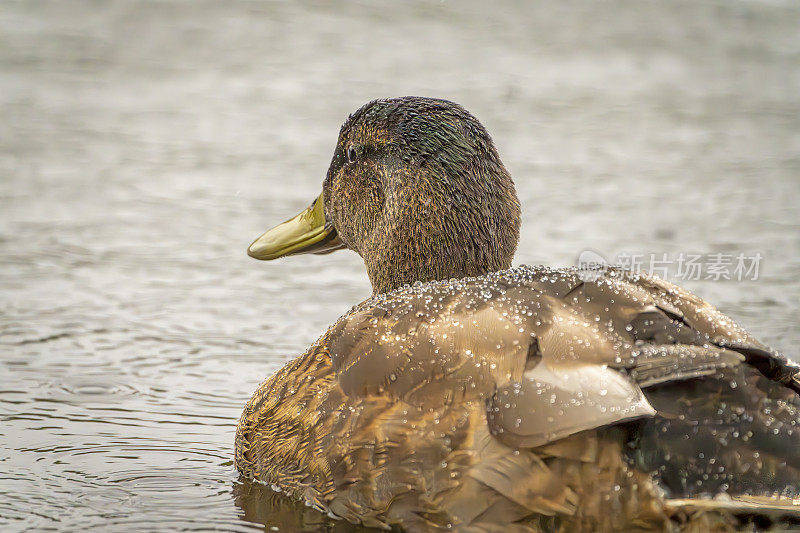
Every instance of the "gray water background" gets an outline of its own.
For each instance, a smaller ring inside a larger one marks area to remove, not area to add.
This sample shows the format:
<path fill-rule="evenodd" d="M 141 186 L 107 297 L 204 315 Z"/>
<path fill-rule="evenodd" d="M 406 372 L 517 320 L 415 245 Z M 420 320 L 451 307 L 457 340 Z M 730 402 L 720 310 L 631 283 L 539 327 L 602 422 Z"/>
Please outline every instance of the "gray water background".
<path fill-rule="evenodd" d="M 297 355 L 342 313 L 371 292 L 360 259 L 351 252 L 259 263 L 245 256 L 246 245 L 264 230 L 296 213 L 318 194 L 340 125 L 349 113 L 371 98 L 412 94 L 449 98 L 463 104 L 487 126 L 516 181 L 525 219 L 516 263 L 568 266 L 587 248 L 611 257 L 618 252 L 763 254 L 758 281 L 680 281 L 744 324 L 760 338 L 796 358 L 800 351 L 800 6 L 794 1 L 460 2 L 357 3 L 225 1 L 68 2 L 3 1 L 0 5 L 0 531 L 117 531 L 234 530 L 277 527 L 268 516 L 253 516 L 233 497 L 238 481 L 231 463 L 235 425 L 245 401 L 263 378 Z"/>

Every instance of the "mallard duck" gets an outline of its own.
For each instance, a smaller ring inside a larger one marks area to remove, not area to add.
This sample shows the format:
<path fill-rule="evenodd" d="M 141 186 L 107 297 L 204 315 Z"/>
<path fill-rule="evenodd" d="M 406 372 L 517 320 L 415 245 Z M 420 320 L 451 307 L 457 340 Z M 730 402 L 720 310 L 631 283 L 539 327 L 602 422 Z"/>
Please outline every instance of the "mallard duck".
<path fill-rule="evenodd" d="M 607 268 L 590 277 L 575 269 L 511 266 L 520 232 L 520 209 L 513 182 L 483 125 L 465 109 L 448 101 L 415 96 L 371 101 L 351 115 L 343 125 L 320 195 L 303 213 L 261 235 L 247 250 L 252 257 L 262 260 L 350 248 L 363 258 L 374 294 L 340 318 L 308 350 L 265 381 L 248 401 L 236 431 L 235 464 L 243 476 L 263 482 L 336 518 L 380 529 L 484 531 L 733 529 L 770 520 L 798 524 L 800 477 L 800 370 L 699 297 L 656 277 Z"/>

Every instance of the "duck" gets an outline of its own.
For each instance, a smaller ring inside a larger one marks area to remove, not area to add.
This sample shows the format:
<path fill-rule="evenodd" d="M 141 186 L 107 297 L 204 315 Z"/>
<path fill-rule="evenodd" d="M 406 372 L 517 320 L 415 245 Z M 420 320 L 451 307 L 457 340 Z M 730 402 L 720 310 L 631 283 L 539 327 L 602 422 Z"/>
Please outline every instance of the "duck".
<path fill-rule="evenodd" d="M 573 531 L 720 531 L 800 525 L 800 368 L 693 293 L 655 276 L 606 266 L 588 273 L 575 267 L 511 266 L 520 236 L 521 213 L 514 183 L 485 127 L 456 102 L 425 97 L 374 99 L 350 115 L 343 125 L 319 196 L 305 211 L 261 235 L 248 247 L 248 255 L 260 260 L 349 249 L 361 256 L 374 292 L 342 316 L 303 353 L 263 382 L 246 404 L 235 433 L 235 465 L 244 479 L 254 480 L 337 519 L 378 530 L 494 532 Z"/>

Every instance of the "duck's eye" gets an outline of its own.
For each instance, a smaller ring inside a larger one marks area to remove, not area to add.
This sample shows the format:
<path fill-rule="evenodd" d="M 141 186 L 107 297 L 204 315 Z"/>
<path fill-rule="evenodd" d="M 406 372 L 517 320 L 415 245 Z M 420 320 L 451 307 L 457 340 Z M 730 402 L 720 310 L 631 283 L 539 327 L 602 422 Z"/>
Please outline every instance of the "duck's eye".
<path fill-rule="evenodd" d="M 355 162 L 357 157 L 357 152 L 354 146 L 348 146 L 346 153 L 347 153 L 347 157 L 348 163 L 353 163 Z"/>

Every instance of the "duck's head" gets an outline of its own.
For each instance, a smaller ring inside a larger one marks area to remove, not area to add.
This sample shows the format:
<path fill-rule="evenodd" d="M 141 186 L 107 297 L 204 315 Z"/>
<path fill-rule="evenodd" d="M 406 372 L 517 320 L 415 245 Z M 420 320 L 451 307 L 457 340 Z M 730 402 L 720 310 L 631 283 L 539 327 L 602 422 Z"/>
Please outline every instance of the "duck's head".
<path fill-rule="evenodd" d="M 264 260 L 302 253 L 326 253 L 348 247 L 363 258 L 375 293 L 382 293 L 413 282 L 481 275 L 510 267 L 519 237 L 520 209 L 512 179 L 500 160 L 490 136 L 476 118 L 459 105 L 445 100 L 416 97 L 374 100 L 353 113 L 342 126 L 333 158 L 323 185 L 323 192 L 304 212 L 263 234 L 247 249 L 250 256 Z"/>

